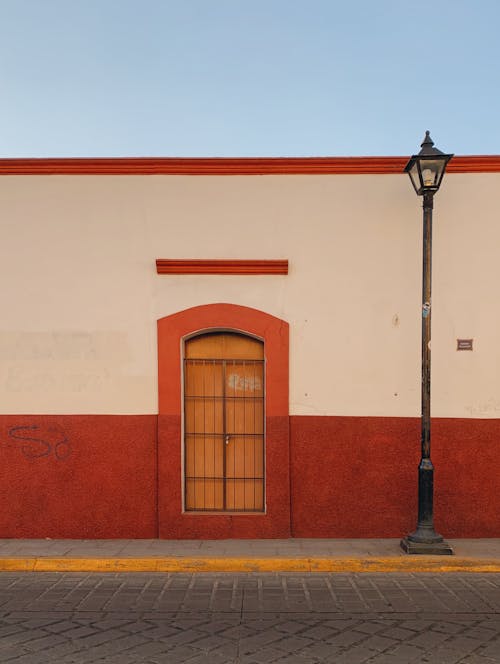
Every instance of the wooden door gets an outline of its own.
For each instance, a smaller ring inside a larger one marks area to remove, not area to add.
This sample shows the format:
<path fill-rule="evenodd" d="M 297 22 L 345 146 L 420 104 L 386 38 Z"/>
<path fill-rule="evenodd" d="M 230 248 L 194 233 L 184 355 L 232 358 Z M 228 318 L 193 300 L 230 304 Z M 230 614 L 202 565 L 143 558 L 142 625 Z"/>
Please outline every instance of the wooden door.
<path fill-rule="evenodd" d="M 240 512 L 264 510 L 264 350 L 262 341 L 237 333 L 217 332 L 194 337 L 185 343 L 184 377 L 185 511 L 231 511 Z"/>

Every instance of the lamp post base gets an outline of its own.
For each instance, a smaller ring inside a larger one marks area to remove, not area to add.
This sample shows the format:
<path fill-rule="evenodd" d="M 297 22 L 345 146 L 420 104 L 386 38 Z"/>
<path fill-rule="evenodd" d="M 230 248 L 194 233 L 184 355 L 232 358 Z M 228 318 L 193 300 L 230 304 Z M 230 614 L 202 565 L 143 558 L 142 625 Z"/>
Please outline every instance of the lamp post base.
<path fill-rule="evenodd" d="M 435 542 L 420 542 L 412 541 L 409 537 L 405 537 L 400 542 L 401 548 L 408 554 L 439 555 L 453 555 L 453 549 L 447 542 L 443 540 Z"/>

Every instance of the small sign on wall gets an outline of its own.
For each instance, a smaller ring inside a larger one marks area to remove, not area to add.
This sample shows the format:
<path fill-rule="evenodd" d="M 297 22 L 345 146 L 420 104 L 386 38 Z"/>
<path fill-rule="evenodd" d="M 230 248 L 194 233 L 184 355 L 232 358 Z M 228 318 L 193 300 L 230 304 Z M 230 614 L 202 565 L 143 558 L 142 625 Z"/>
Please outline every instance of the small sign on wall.
<path fill-rule="evenodd" d="M 457 346 L 456 350 L 459 351 L 472 351 L 473 349 L 473 339 L 471 338 L 469 339 L 457 339 Z"/>

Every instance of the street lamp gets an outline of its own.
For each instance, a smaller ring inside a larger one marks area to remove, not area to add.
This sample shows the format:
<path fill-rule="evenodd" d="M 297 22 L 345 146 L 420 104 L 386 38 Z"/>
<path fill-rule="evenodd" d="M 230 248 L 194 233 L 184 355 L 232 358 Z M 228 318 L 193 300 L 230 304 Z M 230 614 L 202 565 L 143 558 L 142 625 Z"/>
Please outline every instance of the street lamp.
<path fill-rule="evenodd" d="M 423 196 L 423 269 L 422 292 L 422 341 L 421 362 L 422 368 L 421 391 L 421 459 L 418 471 L 418 519 L 416 531 L 401 539 L 401 546 L 408 554 L 453 554 L 453 550 L 434 529 L 433 516 L 433 478 L 434 470 L 430 456 L 431 431 L 430 408 L 431 362 L 431 277 L 432 255 L 432 215 L 434 194 L 438 191 L 448 162 L 454 155 L 444 154 L 436 148 L 427 130 L 420 153 L 411 157 L 404 170 L 408 173 L 417 195 Z"/>

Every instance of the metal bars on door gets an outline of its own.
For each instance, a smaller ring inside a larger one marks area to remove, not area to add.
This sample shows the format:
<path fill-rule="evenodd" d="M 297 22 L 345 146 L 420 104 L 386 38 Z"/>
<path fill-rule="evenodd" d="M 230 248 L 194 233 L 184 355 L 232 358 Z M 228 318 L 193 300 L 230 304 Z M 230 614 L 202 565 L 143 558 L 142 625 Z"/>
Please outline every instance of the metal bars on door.
<path fill-rule="evenodd" d="M 185 359 L 184 373 L 185 511 L 255 512 L 264 510 L 264 361 L 252 359 Z"/>

